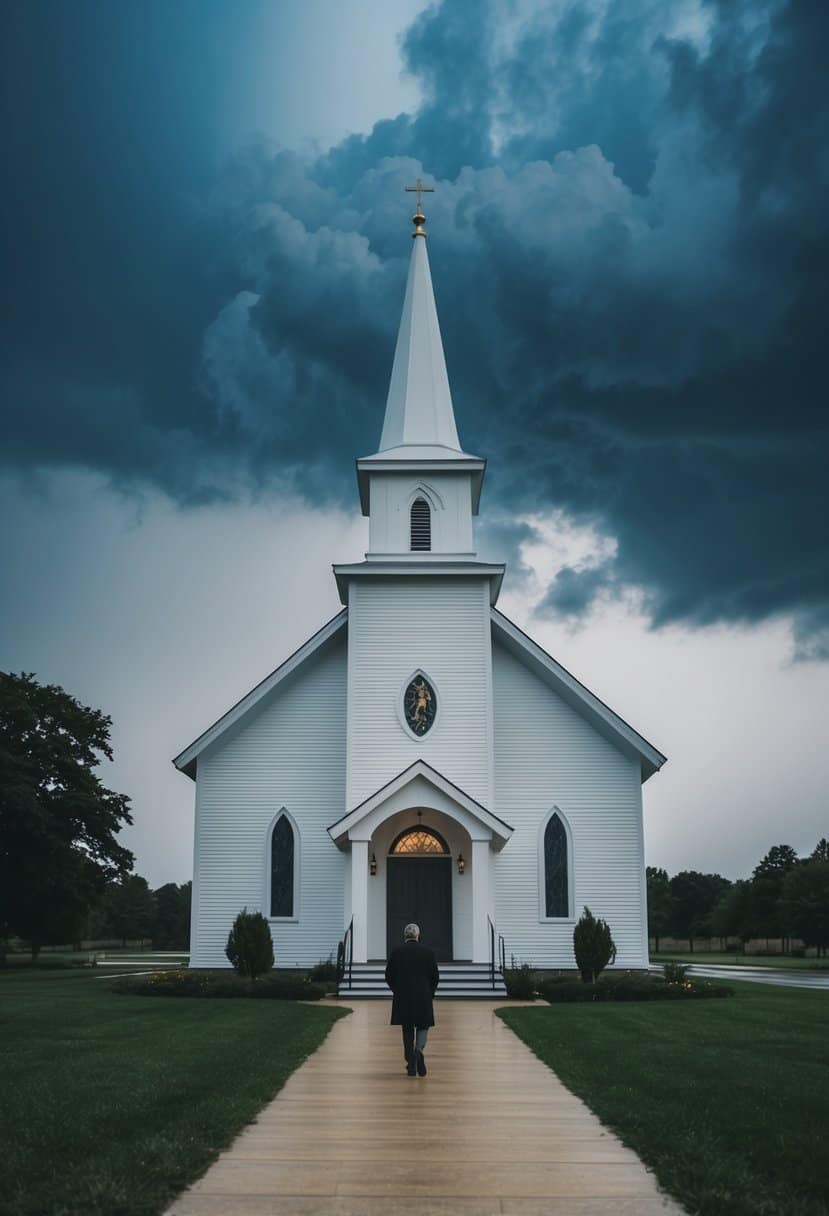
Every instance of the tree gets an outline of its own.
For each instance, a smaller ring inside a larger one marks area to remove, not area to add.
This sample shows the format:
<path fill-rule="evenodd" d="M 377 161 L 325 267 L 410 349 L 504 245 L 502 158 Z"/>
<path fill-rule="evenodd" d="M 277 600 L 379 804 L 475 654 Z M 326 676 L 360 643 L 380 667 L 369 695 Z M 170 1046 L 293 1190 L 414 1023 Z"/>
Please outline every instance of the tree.
<path fill-rule="evenodd" d="M 784 940 L 790 929 L 780 900 L 785 877 L 799 864 L 797 854 L 791 846 L 781 844 L 771 848 L 754 870 L 752 878 L 755 927 L 757 934 L 766 938 L 778 937 Z"/>
<path fill-rule="evenodd" d="M 728 880 L 717 874 L 706 874 L 694 871 L 683 871 L 672 877 L 669 884 L 672 904 L 671 931 L 675 937 L 689 940 L 689 951 L 693 952 L 695 938 L 712 936 L 711 916 L 716 905 L 730 885 Z"/>
<path fill-rule="evenodd" d="M 575 961 L 585 983 L 596 981 L 601 971 L 616 957 L 616 949 L 609 926 L 604 920 L 595 918 L 586 905 L 582 915 L 575 927 L 573 936 Z"/>
<path fill-rule="evenodd" d="M 752 882 L 745 880 L 737 880 L 722 896 L 712 912 L 711 919 L 712 927 L 717 936 L 722 938 L 737 937 L 742 943 L 744 953 L 746 944 L 756 933 Z"/>
<path fill-rule="evenodd" d="M 225 952 L 234 969 L 241 975 L 255 979 L 259 975 L 273 968 L 274 964 L 273 944 L 268 922 L 260 912 L 249 913 L 244 908 L 235 919 L 229 934 Z"/>
<path fill-rule="evenodd" d="M 161 950 L 180 950 L 189 947 L 190 920 L 191 882 L 178 886 L 174 883 L 166 884 L 154 892 L 155 906 L 155 916 L 152 933 L 154 948 Z"/>
<path fill-rule="evenodd" d="M 129 875 L 117 883 L 111 885 L 106 894 L 104 904 L 106 915 L 106 935 L 121 938 L 122 945 L 126 945 L 127 939 L 142 940 L 151 936 L 156 912 L 155 901 L 146 879 L 138 875 Z"/>
<path fill-rule="evenodd" d="M 798 866 L 787 874 L 783 883 L 781 901 L 794 933 L 808 946 L 816 946 L 818 954 L 825 954 L 829 945 L 829 861 L 810 860 Z"/>
<path fill-rule="evenodd" d="M 829 841 L 824 837 L 819 841 L 811 855 L 809 860 L 814 861 L 829 862 Z"/>
<path fill-rule="evenodd" d="M 660 938 L 669 931 L 672 911 L 669 878 L 666 870 L 648 866 L 646 870 L 647 892 L 647 909 L 649 934 L 654 937 L 655 951 L 658 954 Z"/>
<path fill-rule="evenodd" d="M 134 857 L 114 837 L 123 825 L 132 822 L 128 798 L 106 788 L 95 771 L 102 757 L 112 760 L 109 732 L 112 720 L 100 711 L 84 707 L 61 687 L 39 684 L 31 674 L 0 673 L 0 935 L 16 934 L 30 942 L 34 957 L 47 942 L 75 940 L 87 910 L 108 883 L 130 872 Z"/>

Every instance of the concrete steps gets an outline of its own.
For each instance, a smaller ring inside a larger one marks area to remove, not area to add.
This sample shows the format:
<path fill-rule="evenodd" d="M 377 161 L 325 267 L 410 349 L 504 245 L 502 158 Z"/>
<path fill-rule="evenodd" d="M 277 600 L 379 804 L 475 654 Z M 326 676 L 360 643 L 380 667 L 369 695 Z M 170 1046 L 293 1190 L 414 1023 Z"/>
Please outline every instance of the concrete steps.
<path fill-rule="evenodd" d="M 440 983 L 435 999 L 482 998 L 505 998 L 507 994 L 502 975 L 496 969 L 494 987 L 489 964 L 452 963 L 439 965 Z M 339 986 L 338 995 L 347 999 L 364 998 L 391 998 L 391 994 L 385 982 L 385 963 L 369 963 L 365 964 L 353 964 L 350 987 L 347 976 Z"/>

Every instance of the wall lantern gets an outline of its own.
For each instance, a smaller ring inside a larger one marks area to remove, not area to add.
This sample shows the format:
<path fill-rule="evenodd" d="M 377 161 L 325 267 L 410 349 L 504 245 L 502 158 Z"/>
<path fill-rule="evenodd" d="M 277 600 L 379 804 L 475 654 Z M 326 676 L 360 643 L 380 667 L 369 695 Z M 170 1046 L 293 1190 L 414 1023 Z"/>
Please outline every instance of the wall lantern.
<path fill-rule="evenodd" d="M 377 875 L 377 862 L 376 857 L 374 853 L 372 853 L 369 868 L 371 877 Z"/>
<path fill-rule="evenodd" d="M 463 875 L 465 871 L 465 861 L 462 853 L 459 853 L 457 859 L 457 870 L 459 875 Z"/>

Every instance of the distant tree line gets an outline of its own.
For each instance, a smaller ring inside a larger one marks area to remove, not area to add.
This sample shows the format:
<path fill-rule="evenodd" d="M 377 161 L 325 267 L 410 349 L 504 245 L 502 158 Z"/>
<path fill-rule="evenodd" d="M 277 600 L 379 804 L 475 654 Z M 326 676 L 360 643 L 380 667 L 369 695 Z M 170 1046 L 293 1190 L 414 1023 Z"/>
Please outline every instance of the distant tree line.
<path fill-rule="evenodd" d="M 122 827 L 132 822 L 128 798 L 105 787 L 97 771 L 103 760 L 112 760 L 110 737 L 111 719 L 100 711 L 84 706 L 59 686 L 39 684 L 31 674 L 0 673 L 0 962 L 3 942 L 14 936 L 28 943 L 35 957 L 44 945 L 77 943 L 87 936 L 120 939 L 152 939 L 155 948 L 183 949 L 189 945 L 190 885 L 167 884 L 152 892 L 145 879 L 133 873 L 134 855 L 116 839 Z"/>
<path fill-rule="evenodd" d="M 660 939 L 668 937 L 687 941 L 691 952 L 697 939 L 739 940 L 745 949 L 747 941 L 759 939 L 780 939 L 785 952 L 795 938 L 824 956 L 829 946 L 829 843 L 823 837 L 808 857 L 800 858 L 791 846 L 783 844 L 772 847 L 753 870 L 751 878 L 732 882 L 718 874 L 683 871 L 670 878 L 664 869 L 647 867 L 647 883 L 649 931 L 658 952 Z"/>
<path fill-rule="evenodd" d="M 155 890 L 151 890 L 146 879 L 134 873 L 107 887 L 99 901 L 87 914 L 84 937 L 92 941 L 119 940 L 123 946 L 129 941 L 151 941 L 155 950 L 189 950 L 191 902 L 191 882 L 183 884 L 168 883 Z"/>

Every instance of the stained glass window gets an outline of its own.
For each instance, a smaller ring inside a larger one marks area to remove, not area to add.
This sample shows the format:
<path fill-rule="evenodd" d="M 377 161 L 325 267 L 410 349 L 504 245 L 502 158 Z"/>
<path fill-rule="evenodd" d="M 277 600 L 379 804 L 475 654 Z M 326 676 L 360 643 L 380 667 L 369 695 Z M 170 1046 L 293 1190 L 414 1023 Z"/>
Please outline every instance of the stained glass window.
<path fill-rule="evenodd" d="M 409 854 L 447 854 L 448 850 L 443 840 L 432 830 L 424 828 L 411 828 L 401 834 L 394 843 L 391 850 L 391 854 Z"/>
<path fill-rule="evenodd" d="M 404 697 L 404 709 L 406 721 L 412 732 L 418 736 L 423 736 L 431 727 L 436 717 L 437 699 L 436 692 L 427 679 L 421 675 L 417 675 L 407 687 Z"/>
<path fill-rule="evenodd" d="M 270 916 L 275 917 L 289 917 L 293 915 L 294 884 L 294 833 L 291 825 L 286 816 L 282 814 L 274 826 L 271 841 L 271 905 Z"/>
<path fill-rule="evenodd" d="M 565 917 L 569 915 L 567 840 L 565 828 L 558 814 L 553 814 L 546 827 L 544 839 L 545 896 L 546 917 Z"/>
<path fill-rule="evenodd" d="M 412 504 L 410 514 L 410 543 L 411 551 L 431 551 L 431 521 L 429 504 L 423 498 L 418 498 Z"/>

